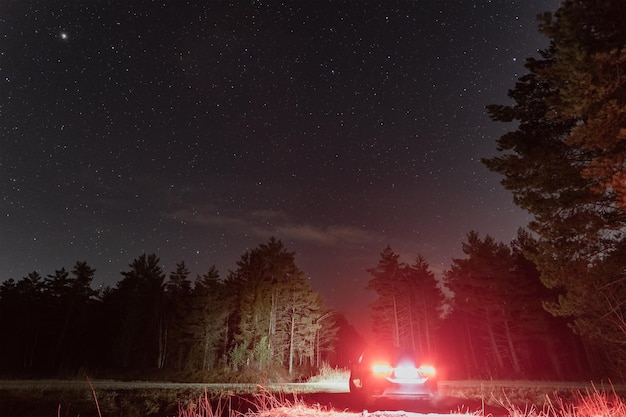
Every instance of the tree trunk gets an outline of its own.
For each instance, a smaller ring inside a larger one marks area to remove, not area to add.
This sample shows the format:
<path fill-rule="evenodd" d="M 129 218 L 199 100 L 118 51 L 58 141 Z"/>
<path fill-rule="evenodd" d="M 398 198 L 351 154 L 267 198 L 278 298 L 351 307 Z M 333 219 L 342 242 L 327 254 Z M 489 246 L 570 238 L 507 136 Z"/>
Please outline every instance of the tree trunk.
<path fill-rule="evenodd" d="M 64 321 L 63 326 L 58 339 L 56 349 L 56 357 L 57 361 L 56 365 L 61 372 L 63 366 L 64 358 L 64 347 L 66 335 L 69 327 L 70 319 L 73 314 L 75 300 L 71 300 L 69 304 L 68 309 L 66 312 Z"/>
<path fill-rule="evenodd" d="M 426 304 L 427 303 L 423 302 L 424 313 L 424 333 L 425 339 L 426 349 L 428 353 L 427 355 L 432 361 L 432 345 L 430 332 L 429 311 L 427 311 Z"/>
<path fill-rule="evenodd" d="M 487 323 L 487 329 L 489 338 L 489 342 L 498 366 L 498 371 L 502 370 L 504 366 L 503 363 L 503 359 L 500 353 L 493 329 L 491 323 Z"/>
<path fill-rule="evenodd" d="M 507 320 L 504 321 L 505 331 L 509 348 L 509 352 L 514 372 L 518 375 L 521 373 L 521 368 L 515 347 L 515 343 L 513 342 L 509 324 Z"/>
<path fill-rule="evenodd" d="M 549 333 L 544 337 L 544 341 L 546 348 L 546 353 L 549 357 L 553 370 L 559 379 L 563 379 L 563 370 L 561 366 L 561 362 L 558 357 L 556 353 L 558 350 L 554 342 L 553 338 Z M 576 357 L 578 358 L 579 356 L 577 353 Z"/>
<path fill-rule="evenodd" d="M 395 339 L 395 346 L 398 347 L 400 346 L 399 333 L 399 329 L 398 316 L 397 309 L 396 296 L 394 291 L 393 298 L 393 305 L 394 319 Z"/>
<path fill-rule="evenodd" d="M 478 362 L 475 351 L 474 343 L 472 338 L 472 334 L 470 330 L 469 325 L 467 318 L 467 316 L 465 316 L 465 327 L 467 334 L 467 339 L 469 347 L 472 362 L 475 370 L 478 370 L 479 368 Z"/>
<path fill-rule="evenodd" d="M 412 310 L 410 300 L 409 302 L 408 309 L 409 321 L 410 337 L 412 350 L 414 351 L 416 350 L 415 337 L 414 327 L 414 323 L 412 315 Z"/>
<path fill-rule="evenodd" d="M 158 346 L 157 369 L 163 369 L 165 365 L 167 349 L 167 323 L 161 322 L 158 327 Z"/>
<path fill-rule="evenodd" d="M 30 352 L 26 354 L 23 362 L 26 369 L 32 369 L 33 366 L 35 353 L 38 342 L 39 336 L 39 330 L 40 328 L 39 323 L 39 319 L 38 321 L 35 330 L 34 340 L 33 340 L 31 345 Z"/>
<path fill-rule="evenodd" d="M 274 357 L 272 340 L 276 332 L 276 316 L 277 312 L 276 299 L 276 292 L 274 291 L 271 296 L 271 303 L 269 323 L 268 336 L 268 345 L 269 357 L 272 358 Z"/>
<path fill-rule="evenodd" d="M 291 323 L 290 337 L 289 356 L 289 369 L 288 371 L 290 376 L 292 375 L 293 371 L 294 342 L 295 326 L 295 308 L 292 308 Z"/>
<path fill-rule="evenodd" d="M 210 339 L 209 325 L 207 323 L 204 333 L 203 342 L 203 355 L 202 370 L 208 370 L 208 354 Z"/>

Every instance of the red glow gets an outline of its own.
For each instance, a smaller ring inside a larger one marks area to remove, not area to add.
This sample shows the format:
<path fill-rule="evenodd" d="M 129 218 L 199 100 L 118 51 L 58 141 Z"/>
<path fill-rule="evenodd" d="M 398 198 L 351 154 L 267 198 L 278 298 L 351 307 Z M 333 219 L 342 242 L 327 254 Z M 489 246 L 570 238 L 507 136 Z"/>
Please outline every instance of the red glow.
<path fill-rule="evenodd" d="M 435 368 L 431 365 L 423 365 L 421 366 L 420 366 L 419 370 L 422 375 L 426 377 L 433 377 L 436 373 Z"/>
<path fill-rule="evenodd" d="M 375 375 L 382 376 L 390 376 L 393 371 L 393 367 L 387 364 L 383 363 L 376 363 L 372 366 L 372 370 Z"/>

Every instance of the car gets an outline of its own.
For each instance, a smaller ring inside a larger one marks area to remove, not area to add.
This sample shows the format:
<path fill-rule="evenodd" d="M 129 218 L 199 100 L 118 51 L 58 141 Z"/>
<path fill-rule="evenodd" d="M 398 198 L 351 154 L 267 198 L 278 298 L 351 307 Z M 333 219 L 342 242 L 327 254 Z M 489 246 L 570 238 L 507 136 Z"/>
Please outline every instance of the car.
<path fill-rule="evenodd" d="M 435 368 L 429 364 L 420 362 L 418 356 L 412 350 L 404 349 L 375 349 L 364 351 L 357 361 L 353 363 L 350 370 L 349 387 L 352 394 L 370 401 L 378 397 L 401 398 L 412 398 L 436 400 L 438 393 L 438 385 Z"/>

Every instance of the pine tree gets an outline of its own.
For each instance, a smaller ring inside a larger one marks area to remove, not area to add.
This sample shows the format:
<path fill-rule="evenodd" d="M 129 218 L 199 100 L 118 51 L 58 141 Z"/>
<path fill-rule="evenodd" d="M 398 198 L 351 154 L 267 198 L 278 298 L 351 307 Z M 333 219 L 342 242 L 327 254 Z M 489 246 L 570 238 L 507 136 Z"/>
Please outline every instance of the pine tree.
<path fill-rule="evenodd" d="M 384 344 L 390 343 L 397 347 L 410 348 L 423 355 L 431 356 L 435 350 L 433 346 L 433 339 L 434 331 L 440 325 L 444 297 L 433 274 L 429 269 L 429 265 L 422 256 L 418 254 L 412 266 L 399 262 L 399 255 L 395 254 L 388 245 L 383 251 L 377 267 L 366 270 L 372 275 L 372 279 L 368 282 L 367 289 L 376 291 L 378 298 L 370 305 L 373 330 L 380 340 L 376 342 Z"/>
<path fill-rule="evenodd" d="M 419 254 L 412 265 L 407 265 L 406 269 L 408 284 L 408 291 L 410 295 L 410 301 L 411 315 L 413 324 L 411 332 L 415 344 L 414 349 L 420 354 L 432 359 L 436 353 L 434 336 L 442 321 L 443 311 L 443 306 L 445 301 L 445 297 L 427 261 Z"/>
<path fill-rule="evenodd" d="M 626 160 L 626 59 L 626 27 L 623 23 L 626 11 L 622 0 L 584 1 L 565 0 L 554 15 L 547 13 L 543 16 L 541 29 L 551 40 L 550 48 L 542 52 L 540 59 L 529 59 L 526 64 L 529 74 L 521 78 L 509 95 L 516 103 L 510 106 L 488 106 L 492 119 L 506 122 L 519 121 L 518 129 L 498 139 L 498 150 L 509 153 L 484 161 L 489 168 L 504 175 L 503 185 L 513 192 L 515 202 L 535 216 L 529 227 L 537 236 L 536 249 L 527 254 L 537 266 L 545 285 L 560 292 L 559 300 L 544 305 L 554 316 L 569 317 L 573 329 L 597 347 L 596 352 L 619 369 L 626 369 L 626 350 L 623 345 L 626 334 L 621 324 L 626 303 L 626 287 L 623 274 L 623 261 L 626 257 L 626 180 L 624 167 Z"/>
<path fill-rule="evenodd" d="M 312 289 L 303 272 L 296 266 L 294 253 L 287 251 L 281 242 L 272 237 L 269 242 L 243 254 L 239 262 L 237 270 L 231 273 L 226 283 L 229 289 L 236 291 L 237 296 L 235 316 L 237 321 L 234 337 L 236 343 L 231 350 L 231 359 L 235 368 L 245 365 L 254 366 L 262 370 L 272 365 L 285 366 L 292 375 L 296 364 L 301 365 L 307 362 L 311 366 L 314 360 L 315 336 L 321 325 L 318 320 L 323 310 L 319 296 Z"/>
<path fill-rule="evenodd" d="M 48 319 L 50 328 L 53 332 L 56 339 L 56 348 L 54 360 L 54 365 L 60 372 L 68 367 L 72 370 L 78 369 L 88 361 L 88 353 L 91 346 L 91 337 L 93 333 L 88 320 L 92 311 L 93 299 L 97 292 L 90 287 L 96 271 L 85 262 L 77 261 L 70 274 L 63 268 L 48 276 L 47 285 L 51 301 Z"/>
<path fill-rule="evenodd" d="M 34 271 L 17 281 L 9 280 L 0 285 L 0 324 L 4 340 L 12 343 L 0 343 L 0 349 L 3 353 L 5 368 L 15 371 L 25 371 L 29 372 L 40 371 L 43 365 L 43 356 L 47 353 L 45 347 L 47 342 L 43 339 L 44 329 L 46 325 L 45 290 L 45 281 L 38 272 Z"/>
<path fill-rule="evenodd" d="M 160 260 L 155 254 L 143 254 L 129 265 L 130 269 L 122 273 L 123 278 L 109 296 L 105 299 L 109 305 L 110 314 L 117 316 L 119 333 L 117 340 L 119 344 L 121 364 L 122 368 L 134 367 L 139 368 L 159 367 L 162 363 L 163 309 L 164 287 L 165 274 L 159 264 Z"/>
<path fill-rule="evenodd" d="M 375 291 L 379 297 L 370 305 L 373 332 L 378 338 L 380 343 L 390 343 L 397 347 L 410 347 L 414 344 L 412 340 L 407 341 L 403 337 L 406 322 L 410 324 L 410 318 L 405 312 L 409 302 L 404 291 L 404 264 L 399 262 L 399 255 L 395 254 L 388 245 L 381 254 L 381 258 L 376 267 L 366 270 L 372 275 L 372 279 L 367 283 L 366 289 Z"/>
<path fill-rule="evenodd" d="M 164 367 L 166 362 L 170 362 L 170 366 L 177 370 L 182 370 L 185 366 L 184 361 L 189 355 L 191 348 L 191 344 L 185 318 L 189 315 L 191 294 L 191 282 L 189 279 L 190 272 L 183 260 L 176 265 L 176 270 L 170 273 L 167 281 L 165 285 L 165 298 L 163 310 L 163 317 L 161 335 L 159 367 Z"/>
<path fill-rule="evenodd" d="M 505 355 L 509 351 L 508 346 L 502 345 L 501 341 L 507 321 L 506 300 L 504 294 L 507 285 L 512 285 L 513 278 L 510 273 L 512 269 L 510 251 L 507 246 L 496 242 L 488 235 L 483 241 L 475 231 L 467 234 L 467 241 L 463 242 L 462 248 L 467 257 L 463 259 L 454 259 L 449 270 L 444 273 L 445 284 L 454 295 L 453 309 L 466 318 L 467 334 L 476 339 L 484 346 L 488 354 L 482 367 L 486 369 L 491 369 L 495 372 L 501 372 L 505 366 Z"/>
<path fill-rule="evenodd" d="M 224 355 L 228 348 L 229 326 L 229 318 L 234 300 L 233 294 L 226 291 L 225 283 L 220 280 L 219 273 L 216 267 L 212 266 L 207 273 L 197 277 L 193 288 L 189 312 L 185 319 L 186 327 L 192 342 L 192 350 L 190 354 L 190 365 L 196 370 L 208 371 L 214 369 L 220 357 Z"/>

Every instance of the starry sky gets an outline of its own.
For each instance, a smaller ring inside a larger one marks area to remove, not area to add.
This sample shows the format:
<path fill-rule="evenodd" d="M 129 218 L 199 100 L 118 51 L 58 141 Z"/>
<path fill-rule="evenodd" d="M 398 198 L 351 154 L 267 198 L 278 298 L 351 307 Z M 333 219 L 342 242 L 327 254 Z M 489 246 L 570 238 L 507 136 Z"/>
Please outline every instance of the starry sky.
<path fill-rule="evenodd" d="M 536 14 L 557 9 L 558 0 L 268 1 L 115 1 L 0 0 L 0 281 L 37 271 L 44 276 L 82 260 L 96 269 L 94 285 L 114 286 L 132 261 L 143 253 L 157 253 L 167 274 L 184 260 L 194 277 L 215 264 L 224 278 L 244 253 L 275 237 L 296 254 L 296 262 L 330 306 L 347 314 L 353 322 L 364 316 L 373 295 L 363 289 L 370 277 L 365 269 L 376 266 L 381 251 L 388 245 L 407 263 L 422 255 L 438 277 L 461 255 L 461 243 L 471 229 L 508 243 L 530 218 L 512 203 L 512 195 L 500 186 L 500 177 L 484 168 L 479 159 L 495 155 L 497 138 L 512 127 L 488 120 L 485 105 L 508 102 L 507 92 L 524 72 L 523 62 L 549 43 L 537 30 Z"/>

